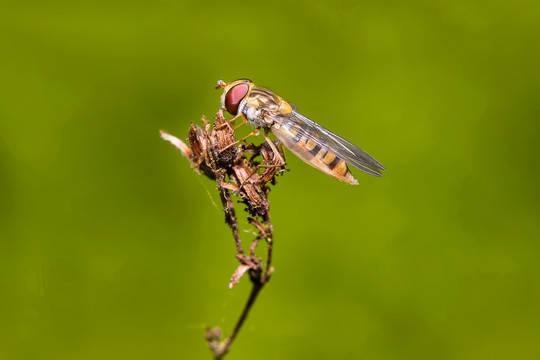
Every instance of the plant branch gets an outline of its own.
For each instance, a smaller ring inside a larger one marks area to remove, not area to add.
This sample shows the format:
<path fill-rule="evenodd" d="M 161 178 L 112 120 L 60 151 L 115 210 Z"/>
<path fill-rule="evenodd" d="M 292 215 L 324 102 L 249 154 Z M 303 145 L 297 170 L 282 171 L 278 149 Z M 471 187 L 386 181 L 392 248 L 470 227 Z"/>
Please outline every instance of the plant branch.
<path fill-rule="evenodd" d="M 253 282 L 251 291 L 249 297 L 237 322 L 233 330 L 229 336 L 215 348 L 212 349 L 214 354 L 214 360 L 221 360 L 225 354 L 227 354 L 234 340 L 239 332 L 249 313 L 260 291 L 265 284 L 261 282 Z"/>
<path fill-rule="evenodd" d="M 220 196 L 225 214 L 225 221 L 229 226 L 233 234 L 234 239 L 238 254 L 244 254 L 244 252 L 239 234 L 238 226 L 238 222 L 235 211 L 233 201 L 228 190 L 220 186 L 219 190 Z"/>
<path fill-rule="evenodd" d="M 216 181 L 224 211 L 225 221 L 232 231 L 236 249 L 236 257 L 240 263 L 232 277 L 229 286 L 231 288 L 236 285 L 245 273 L 249 272 L 252 288 L 244 307 L 230 335 L 223 340 L 221 328 L 206 329 L 207 342 L 216 360 L 220 360 L 227 354 L 249 314 L 261 290 L 269 280 L 272 273 L 273 229 L 269 212 L 268 195 L 270 191 L 269 184 L 276 185 L 276 176 L 286 170 L 283 161 L 284 155 L 282 149 L 275 146 L 270 140 L 258 146 L 251 144 L 237 144 L 234 131 L 220 109 L 216 115 L 216 121 L 212 125 L 203 117 L 204 129 L 192 124 L 189 130 L 189 147 L 174 136 L 162 132 L 162 137 L 177 147 L 189 160 L 194 171 Z M 249 248 L 249 255 L 245 253 L 240 236 L 238 221 L 232 196 L 233 192 L 238 197 L 238 201 L 244 204 L 248 213 L 247 221 L 258 231 Z M 261 239 L 265 239 L 267 244 L 266 263 L 256 256 L 255 250 Z"/>

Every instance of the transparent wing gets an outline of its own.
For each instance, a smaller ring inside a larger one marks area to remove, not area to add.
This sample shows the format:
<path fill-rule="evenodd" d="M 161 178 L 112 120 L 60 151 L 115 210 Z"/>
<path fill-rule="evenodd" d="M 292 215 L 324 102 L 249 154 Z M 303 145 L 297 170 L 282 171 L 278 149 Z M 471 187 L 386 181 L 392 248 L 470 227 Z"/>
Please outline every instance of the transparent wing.
<path fill-rule="evenodd" d="M 296 128 L 301 135 L 306 137 L 328 151 L 343 159 L 346 162 L 362 171 L 375 176 L 383 176 L 381 171 L 385 169 L 378 161 L 355 145 L 325 128 L 299 113 L 294 110 L 287 116 L 279 117 L 273 120 L 280 125 L 289 128 Z"/>

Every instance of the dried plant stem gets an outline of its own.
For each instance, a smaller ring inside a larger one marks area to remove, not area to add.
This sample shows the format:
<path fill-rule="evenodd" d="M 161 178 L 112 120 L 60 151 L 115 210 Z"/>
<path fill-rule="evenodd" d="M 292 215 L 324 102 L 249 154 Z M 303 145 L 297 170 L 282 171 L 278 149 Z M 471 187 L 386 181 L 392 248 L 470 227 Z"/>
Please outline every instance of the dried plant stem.
<path fill-rule="evenodd" d="M 211 348 L 214 354 L 214 360 L 221 360 L 228 352 L 234 340 L 238 334 L 260 292 L 269 279 L 272 271 L 270 266 L 272 254 L 273 230 L 270 220 L 270 216 L 266 212 L 264 219 L 267 226 L 266 232 L 268 233 L 266 238 L 268 245 L 266 267 L 263 273 L 261 264 L 256 268 L 250 270 L 250 277 L 252 284 L 252 288 L 248 299 L 233 330 L 229 336 L 217 346 Z M 244 252 L 239 236 L 237 219 L 235 213 L 233 201 L 228 190 L 219 187 L 222 202 L 224 209 L 226 221 L 232 231 L 238 251 L 237 255 L 243 258 Z M 259 238 L 258 236 L 253 242 L 250 248 L 250 256 L 253 257 L 255 256 L 254 250 Z"/>
<path fill-rule="evenodd" d="M 239 144 L 235 139 L 234 131 L 220 110 L 216 115 L 216 121 L 212 125 L 203 117 L 204 129 L 192 124 L 189 131 L 189 147 L 176 137 L 162 132 L 162 137 L 177 147 L 189 160 L 193 169 L 198 173 L 203 174 L 216 181 L 225 216 L 225 220 L 233 234 L 236 250 L 236 257 L 240 263 L 232 277 L 229 285 L 231 289 L 247 271 L 253 286 L 243 309 L 230 335 L 223 340 L 221 329 L 217 327 L 206 330 L 206 339 L 215 359 L 221 359 L 227 354 L 249 314 L 261 290 L 269 280 L 272 273 L 273 229 L 269 212 L 268 196 L 270 189 L 269 184 L 276 184 L 276 176 L 284 170 L 283 153 L 267 137 L 267 142 L 258 146 L 251 144 Z M 238 219 L 235 210 L 235 204 L 231 195 L 233 192 L 244 205 L 250 215 L 246 219 L 259 232 L 249 247 L 249 255 L 244 250 L 239 231 Z M 257 257 L 255 251 L 261 239 L 267 242 L 267 254 L 265 263 Z"/>
<path fill-rule="evenodd" d="M 214 360 L 222 360 L 223 356 L 227 354 L 234 340 L 239 332 L 249 313 L 260 291 L 263 287 L 265 283 L 259 282 L 253 282 L 251 292 L 242 312 L 233 330 L 229 336 L 224 340 L 222 344 L 219 348 L 214 350 Z"/>
<path fill-rule="evenodd" d="M 220 187 L 219 191 L 225 214 L 225 220 L 231 229 L 235 242 L 236 247 L 239 254 L 244 254 L 244 253 L 239 234 L 238 223 L 234 207 L 234 204 L 228 190 L 222 187 Z"/>

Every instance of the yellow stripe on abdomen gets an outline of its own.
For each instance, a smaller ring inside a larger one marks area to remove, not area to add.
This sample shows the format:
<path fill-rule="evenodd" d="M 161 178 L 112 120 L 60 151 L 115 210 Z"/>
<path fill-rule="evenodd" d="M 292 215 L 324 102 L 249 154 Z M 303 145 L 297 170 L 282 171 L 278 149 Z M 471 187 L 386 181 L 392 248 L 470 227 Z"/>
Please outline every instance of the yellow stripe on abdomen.
<path fill-rule="evenodd" d="M 307 138 L 301 130 L 300 126 L 296 125 L 289 128 L 282 126 L 273 126 L 272 131 L 277 138 L 292 152 L 305 162 L 310 165 L 327 174 L 347 183 L 356 185 L 358 183 L 351 173 L 345 161 L 315 142 Z"/>

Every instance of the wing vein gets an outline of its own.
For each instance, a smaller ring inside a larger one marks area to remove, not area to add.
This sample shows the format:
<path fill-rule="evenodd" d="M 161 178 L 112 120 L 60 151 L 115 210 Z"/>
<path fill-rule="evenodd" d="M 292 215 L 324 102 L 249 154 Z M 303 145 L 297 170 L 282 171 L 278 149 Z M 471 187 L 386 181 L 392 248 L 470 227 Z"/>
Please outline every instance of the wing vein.
<path fill-rule="evenodd" d="M 384 166 L 364 151 L 352 143 L 327 129 L 309 119 L 295 110 L 294 110 L 287 116 L 280 117 L 274 120 L 281 125 L 289 129 L 293 127 L 299 130 L 299 135 L 304 136 L 315 143 L 319 145 L 326 150 L 341 158 L 349 164 L 369 174 L 376 176 L 382 176 L 382 171 L 385 170 Z"/>

